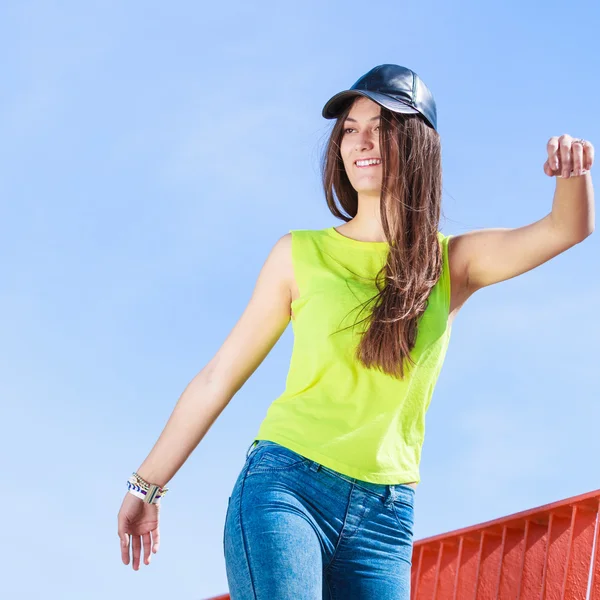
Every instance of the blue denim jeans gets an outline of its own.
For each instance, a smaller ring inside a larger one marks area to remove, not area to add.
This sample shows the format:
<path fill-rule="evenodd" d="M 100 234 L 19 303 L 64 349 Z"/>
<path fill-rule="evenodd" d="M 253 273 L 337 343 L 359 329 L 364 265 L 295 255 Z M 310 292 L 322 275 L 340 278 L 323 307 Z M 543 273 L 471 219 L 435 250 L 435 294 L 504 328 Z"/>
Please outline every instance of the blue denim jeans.
<path fill-rule="evenodd" d="M 229 591 L 232 600 L 409 600 L 410 594 L 414 501 L 415 491 L 411 486 L 373 484 L 343 475 L 271 441 L 259 440 L 250 446 L 245 463 L 234 486 L 226 514 L 223 542 Z"/>

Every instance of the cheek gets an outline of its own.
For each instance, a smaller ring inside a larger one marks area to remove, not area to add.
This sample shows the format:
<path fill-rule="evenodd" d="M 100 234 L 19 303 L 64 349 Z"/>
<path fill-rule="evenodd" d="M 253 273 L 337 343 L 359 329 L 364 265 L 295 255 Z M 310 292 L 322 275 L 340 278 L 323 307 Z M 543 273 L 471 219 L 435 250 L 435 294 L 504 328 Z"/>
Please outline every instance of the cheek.
<path fill-rule="evenodd" d="M 350 164 L 347 158 L 345 158 L 342 154 L 342 160 L 344 168 L 347 174 L 349 174 L 350 170 Z"/>
<path fill-rule="evenodd" d="M 348 148 L 348 144 L 344 144 L 343 141 L 340 145 L 340 154 L 345 167 L 347 171 L 350 171 L 352 164 L 351 152 L 351 148 Z"/>
<path fill-rule="evenodd" d="M 342 140 L 339 145 L 340 153 L 340 154 L 345 162 L 349 151 L 348 144 Z"/>

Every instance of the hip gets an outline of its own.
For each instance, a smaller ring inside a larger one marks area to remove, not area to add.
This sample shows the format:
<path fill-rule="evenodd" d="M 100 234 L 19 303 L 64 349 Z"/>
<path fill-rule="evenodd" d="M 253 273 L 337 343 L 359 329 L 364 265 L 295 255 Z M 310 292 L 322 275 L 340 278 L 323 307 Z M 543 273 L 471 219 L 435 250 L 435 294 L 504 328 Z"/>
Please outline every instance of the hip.
<path fill-rule="evenodd" d="M 266 597 L 302 599 L 319 597 L 323 587 L 323 598 L 345 598 L 382 597 L 409 598 L 413 545 L 414 508 L 415 490 L 409 485 L 375 484 L 354 479 L 338 473 L 275 442 L 261 440 L 252 444 L 229 499 L 223 539 L 229 584 L 235 598 L 254 598 L 254 586 Z"/>
<path fill-rule="evenodd" d="M 404 543 L 412 543 L 416 483 L 390 485 L 371 483 L 346 476 L 301 455 L 275 442 L 264 440 L 257 440 L 248 449 L 245 465 L 240 472 L 229 501 L 236 499 L 242 512 L 252 510 L 257 506 L 293 506 L 295 511 L 309 507 L 310 517 L 317 529 L 322 529 L 337 537 L 336 543 L 345 537 L 351 537 L 360 530 L 367 536 L 384 528 L 391 527 Z"/>

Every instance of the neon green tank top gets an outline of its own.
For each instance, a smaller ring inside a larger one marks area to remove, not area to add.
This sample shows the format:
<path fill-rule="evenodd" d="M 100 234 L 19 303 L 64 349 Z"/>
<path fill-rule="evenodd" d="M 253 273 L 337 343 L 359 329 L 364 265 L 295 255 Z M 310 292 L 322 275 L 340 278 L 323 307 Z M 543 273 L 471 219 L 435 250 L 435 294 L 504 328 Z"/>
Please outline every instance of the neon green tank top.
<path fill-rule="evenodd" d="M 446 354 L 451 328 L 448 324 L 450 300 L 450 280 L 448 262 L 448 237 L 438 232 L 443 255 L 443 273 L 430 293 L 428 306 L 419 321 L 416 344 L 411 353 L 416 365 L 408 367 L 403 381 L 375 369 L 368 369 L 353 356 L 367 323 L 361 322 L 373 307 L 371 303 L 359 314 L 361 304 L 376 295 L 375 275 L 385 263 L 389 247 L 388 242 L 363 242 L 346 237 L 333 227 L 320 230 L 292 230 L 292 262 L 300 297 L 292 302 L 294 343 L 284 392 L 272 402 L 255 438 L 276 442 L 306 457 L 349 477 L 378 484 L 397 484 L 420 481 L 419 467 L 425 428 L 425 415 Z M 358 326 L 345 329 L 357 320 Z"/>

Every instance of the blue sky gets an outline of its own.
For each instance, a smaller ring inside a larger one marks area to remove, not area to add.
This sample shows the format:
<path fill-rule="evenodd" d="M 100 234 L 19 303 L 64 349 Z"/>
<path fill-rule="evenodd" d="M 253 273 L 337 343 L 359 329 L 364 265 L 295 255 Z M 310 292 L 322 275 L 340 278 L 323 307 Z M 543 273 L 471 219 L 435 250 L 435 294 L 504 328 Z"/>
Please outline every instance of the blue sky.
<path fill-rule="evenodd" d="M 0 249 L 3 273 L 0 283 L 0 451 L 4 524 L 0 556 L 7 599 L 125 599 L 136 585 L 178 598 L 202 599 L 227 590 L 222 540 L 227 498 L 269 404 L 283 391 L 292 345 L 291 325 L 171 482 L 161 516 L 162 545 L 151 566 L 136 572 L 120 563 L 116 519 L 128 477 L 148 454 L 186 384 L 213 356 L 245 308 L 262 264 L 275 241 L 289 230 L 342 224 L 329 213 L 320 187 L 319 158 L 331 124 L 320 116 L 323 103 L 378 63 L 399 63 L 418 72 L 436 96 L 444 166 L 443 232 L 455 234 L 486 227 L 516 227 L 538 220 L 550 212 L 555 182 L 542 172 L 548 137 L 565 133 L 600 143 L 597 27 L 600 9 L 595 3 L 368 2 L 307 2 L 300 3 L 94 2 L 4 2 L 0 10 L 0 103 Z M 600 322 L 599 237 L 596 233 L 574 248 L 521 277 L 482 290 L 470 299 L 455 321 L 447 358 L 429 409 L 416 506 L 415 540 L 593 490 L 598 488 Z"/>

